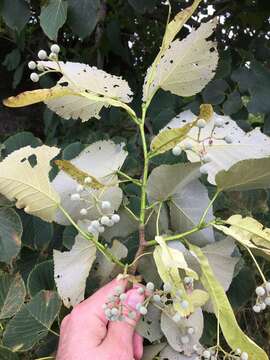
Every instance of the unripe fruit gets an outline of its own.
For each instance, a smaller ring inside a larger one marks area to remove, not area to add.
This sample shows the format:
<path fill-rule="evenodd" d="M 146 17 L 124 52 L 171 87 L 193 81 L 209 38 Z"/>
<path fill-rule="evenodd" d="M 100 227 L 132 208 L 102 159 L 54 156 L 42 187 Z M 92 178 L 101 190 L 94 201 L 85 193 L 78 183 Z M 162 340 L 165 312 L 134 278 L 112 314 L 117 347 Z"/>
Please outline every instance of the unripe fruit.
<path fill-rule="evenodd" d="M 50 49 L 52 53 L 59 54 L 60 50 L 60 48 L 58 44 L 53 44 Z"/>
<path fill-rule="evenodd" d="M 121 301 L 125 301 L 127 299 L 127 295 L 124 293 L 122 293 L 119 298 L 120 298 Z"/>
<path fill-rule="evenodd" d="M 154 303 L 155 302 L 159 303 L 161 300 L 161 299 L 160 295 L 156 294 L 153 296 Z"/>
<path fill-rule="evenodd" d="M 103 233 L 105 230 L 106 229 L 102 226 L 99 226 L 97 229 L 99 233 Z"/>
<path fill-rule="evenodd" d="M 216 118 L 214 121 L 214 125 L 217 127 L 223 127 L 224 123 L 224 121 L 220 118 Z"/>
<path fill-rule="evenodd" d="M 233 141 L 232 137 L 228 135 L 224 137 L 225 142 L 229 144 L 231 144 Z"/>
<path fill-rule="evenodd" d="M 261 286 L 260 286 L 255 289 L 257 290 L 255 290 L 257 295 L 260 296 L 264 296 L 265 294 L 265 289 Z"/>
<path fill-rule="evenodd" d="M 266 290 L 269 292 L 270 292 L 270 282 L 267 282 L 265 285 Z"/>
<path fill-rule="evenodd" d="M 204 174 L 208 174 L 208 170 L 207 169 L 204 165 L 200 167 L 200 173 L 204 175 Z"/>
<path fill-rule="evenodd" d="M 175 146 L 172 150 L 172 154 L 175 156 L 177 156 L 181 155 L 182 151 L 181 147 L 179 145 Z"/>
<path fill-rule="evenodd" d="M 35 70 L 37 65 L 36 64 L 34 61 L 30 61 L 28 64 L 28 68 L 31 70 Z"/>
<path fill-rule="evenodd" d="M 84 208 L 80 210 L 80 214 L 83 216 L 87 215 L 87 209 L 84 209 Z"/>
<path fill-rule="evenodd" d="M 259 313 L 261 310 L 260 306 L 259 305 L 255 305 L 253 306 L 253 310 L 255 313 Z"/>
<path fill-rule="evenodd" d="M 249 357 L 247 353 L 245 352 L 243 352 L 240 357 L 241 360 L 248 360 Z"/>
<path fill-rule="evenodd" d="M 110 221 L 109 217 L 107 216 L 102 216 L 100 221 L 102 225 L 103 225 L 107 226 Z"/>
<path fill-rule="evenodd" d="M 111 203 L 108 201 L 102 201 L 101 206 L 102 209 L 105 210 L 109 210 L 111 207 Z"/>
<path fill-rule="evenodd" d="M 31 72 L 30 79 L 34 82 L 38 82 L 39 80 L 39 75 L 37 73 L 33 72 L 32 74 Z"/>
<path fill-rule="evenodd" d="M 189 304 L 187 300 L 183 300 L 180 305 L 182 305 L 180 306 L 184 309 L 187 309 L 189 306 Z"/>
<path fill-rule="evenodd" d="M 193 145 L 190 141 L 186 141 L 183 145 L 184 146 L 182 146 L 184 150 L 192 150 L 193 146 Z"/>
<path fill-rule="evenodd" d="M 260 306 L 260 308 L 262 311 L 266 309 L 266 304 L 265 303 L 261 303 Z"/>
<path fill-rule="evenodd" d="M 201 129 L 205 127 L 206 125 L 206 121 L 203 119 L 199 119 L 197 122 L 196 126 Z"/>
<path fill-rule="evenodd" d="M 146 315 L 148 311 L 146 307 L 142 306 L 139 308 L 139 310 L 140 314 L 145 315 Z"/>
<path fill-rule="evenodd" d="M 77 193 L 75 193 L 71 195 L 71 200 L 74 201 L 80 200 L 80 195 Z"/>
<path fill-rule="evenodd" d="M 146 285 L 146 289 L 150 291 L 153 291 L 155 287 L 154 283 L 150 282 L 149 281 Z"/>
<path fill-rule="evenodd" d="M 189 335 L 193 335 L 195 333 L 195 329 L 193 327 L 189 327 L 191 328 L 188 328 L 187 332 Z"/>
<path fill-rule="evenodd" d="M 210 351 L 209 350 L 205 350 L 202 355 L 203 355 L 203 358 L 208 359 L 210 359 L 211 355 Z"/>
<path fill-rule="evenodd" d="M 91 222 L 91 226 L 95 228 L 97 228 L 101 225 L 100 224 L 98 220 L 94 220 Z"/>
<path fill-rule="evenodd" d="M 268 297 L 270 296 L 266 297 L 264 301 L 267 306 L 270 306 L 270 297 Z"/>
<path fill-rule="evenodd" d="M 38 53 L 38 58 L 41 60 L 46 60 L 47 58 L 47 52 L 44 50 L 40 50 Z"/>
<path fill-rule="evenodd" d="M 140 294 L 144 294 L 144 288 L 143 287 L 139 287 L 137 290 L 137 293 Z"/>
<path fill-rule="evenodd" d="M 118 223 L 120 220 L 120 216 L 117 214 L 113 214 L 111 218 L 111 219 L 114 223 Z"/>

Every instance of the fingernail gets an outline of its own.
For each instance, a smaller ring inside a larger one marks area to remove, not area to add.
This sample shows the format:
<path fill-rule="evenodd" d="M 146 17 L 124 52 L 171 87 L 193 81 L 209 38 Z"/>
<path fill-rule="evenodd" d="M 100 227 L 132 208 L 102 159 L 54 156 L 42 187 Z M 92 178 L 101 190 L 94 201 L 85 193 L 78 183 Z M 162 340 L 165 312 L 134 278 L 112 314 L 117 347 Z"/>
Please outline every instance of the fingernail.
<path fill-rule="evenodd" d="M 137 304 L 143 302 L 144 298 L 144 296 L 138 293 L 136 289 L 132 289 L 127 292 L 127 295 L 126 304 L 133 309 L 136 310 L 136 308 Z"/>

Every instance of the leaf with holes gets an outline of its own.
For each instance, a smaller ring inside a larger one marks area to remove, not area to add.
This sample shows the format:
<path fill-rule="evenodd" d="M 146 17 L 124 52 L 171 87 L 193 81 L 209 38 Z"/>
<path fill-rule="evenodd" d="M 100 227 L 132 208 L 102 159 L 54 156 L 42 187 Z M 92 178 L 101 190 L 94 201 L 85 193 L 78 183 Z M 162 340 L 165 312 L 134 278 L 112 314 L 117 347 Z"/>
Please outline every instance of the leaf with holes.
<path fill-rule="evenodd" d="M 94 243 L 86 239 L 80 234 L 76 236 L 74 244 L 70 251 L 61 252 L 55 249 L 53 253 L 54 265 L 54 276 L 59 295 L 63 301 L 66 307 L 75 306 L 84 299 L 84 295 L 87 277 L 94 262 L 96 257 L 96 247 Z M 81 229 L 86 230 L 91 223 L 88 221 L 78 223 Z"/>
<path fill-rule="evenodd" d="M 208 121 L 205 127 L 199 130 L 199 127 L 192 127 L 188 134 L 188 142 L 193 148 L 189 150 L 185 150 L 185 140 L 180 142 L 178 145 L 184 149 L 190 162 L 195 162 L 204 161 L 202 168 L 203 172 L 208 174 L 208 181 L 212 184 L 216 184 L 215 179 L 216 175 L 222 170 L 226 171 L 238 162 L 247 159 L 258 159 L 270 156 L 270 138 L 261 132 L 259 128 L 256 128 L 250 132 L 246 133 L 238 126 L 236 122 L 229 117 L 214 114 L 210 121 Z M 189 110 L 181 113 L 172 119 L 164 129 L 169 129 L 180 128 L 192 123 L 195 115 Z M 215 127 L 216 122 L 222 123 L 222 127 Z"/>
<path fill-rule="evenodd" d="M 0 319 L 10 318 L 17 313 L 17 312 L 21 307 L 24 303 L 26 292 L 25 286 L 22 277 L 18 274 L 14 275 L 4 274 L 0 276 Z"/>
<path fill-rule="evenodd" d="M 101 201 L 109 201 L 111 205 L 110 213 L 118 209 L 122 201 L 122 191 L 118 184 L 117 172 L 121 167 L 126 159 L 127 153 L 123 148 L 125 144 L 116 144 L 111 141 L 98 141 L 85 148 L 78 156 L 69 162 L 83 172 L 89 174 L 96 179 L 104 188 L 97 190 L 91 187 L 91 184 L 80 193 L 81 199 L 76 201 L 71 201 L 71 194 L 76 193 L 77 189 L 78 183 L 64 171 L 60 171 L 51 184 L 61 197 L 61 203 L 64 208 L 68 209 L 69 213 L 75 221 L 87 218 L 79 213 L 82 208 L 88 208 L 87 219 L 94 220 L 100 217 L 101 207 L 100 209 Z M 65 225 L 69 224 L 62 212 L 58 210 L 56 217 L 56 221 L 61 224 Z"/>
<path fill-rule="evenodd" d="M 183 40 L 174 40 L 160 58 L 160 59 L 154 71 L 151 67 L 148 70 L 145 82 L 143 100 L 145 101 L 153 96 L 159 88 L 171 92 L 176 95 L 185 97 L 192 96 L 201 91 L 210 80 L 214 77 L 214 73 L 218 62 L 218 55 L 216 45 L 213 41 L 205 41 L 212 34 L 218 21 L 216 20 L 201 24 L 197 30 L 193 31 Z"/>
<path fill-rule="evenodd" d="M 50 161 L 61 151 L 57 148 L 44 145 L 36 148 L 32 148 L 29 146 L 19 149 L 8 156 L 0 163 L 0 193 L 2 194 L 10 200 L 17 199 L 16 206 L 19 208 L 24 208 L 25 212 L 39 217 L 44 220 L 49 222 L 53 221 L 57 209 L 60 201 L 58 194 L 53 189 L 50 184 L 48 175 L 51 168 Z"/>
<path fill-rule="evenodd" d="M 12 320 L 8 324 L 5 330 L 3 338 L 3 345 L 8 347 L 15 351 L 26 351 L 30 349 L 39 341 L 47 335 L 54 321 L 60 310 L 61 302 L 57 294 L 57 293 L 49 291 L 41 291 L 28 303 L 23 305 Z"/>
<path fill-rule="evenodd" d="M 145 338 L 152 343 L 161 339 L 163 335 L 161 331 L 160 324 L 161 310 L 160 310 L 153 305 L 150 304 L 148 307 L 148 311 L 146 315 L 141 318 L 136 327 L 136 331 L 144 338 Z"/>

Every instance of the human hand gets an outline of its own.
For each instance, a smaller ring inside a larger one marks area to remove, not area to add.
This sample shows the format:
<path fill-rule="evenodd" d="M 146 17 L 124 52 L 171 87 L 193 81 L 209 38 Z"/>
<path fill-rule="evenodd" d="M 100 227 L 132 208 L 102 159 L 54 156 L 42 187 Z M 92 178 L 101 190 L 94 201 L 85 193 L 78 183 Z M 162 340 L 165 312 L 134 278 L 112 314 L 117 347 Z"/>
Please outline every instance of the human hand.
<path fill-rule="evenodd" d="M 139 313 L 135 320 L 128 319 L 124 321 L 109 322 L 106 318 L 102 306 L 106 302 L 108 297 L 112 294 L 117 286 L 122 286 L 125 290 L 128 282 L 124 280 L 113 280 L 86 300 L 76 306 L 69 315 L 64 318 L 61 324 L 59 345 L 56 360 L 140 360 L 143 353 L 143 338 L 135 332 L 134 328 L 139 318 Z M 138 293 L 136 287 L 126 292 L 127 296 L 125 302 L 126 306 L 132 310 L 136 311 L 136 305 L 144 301 L 144 295 Z"/>

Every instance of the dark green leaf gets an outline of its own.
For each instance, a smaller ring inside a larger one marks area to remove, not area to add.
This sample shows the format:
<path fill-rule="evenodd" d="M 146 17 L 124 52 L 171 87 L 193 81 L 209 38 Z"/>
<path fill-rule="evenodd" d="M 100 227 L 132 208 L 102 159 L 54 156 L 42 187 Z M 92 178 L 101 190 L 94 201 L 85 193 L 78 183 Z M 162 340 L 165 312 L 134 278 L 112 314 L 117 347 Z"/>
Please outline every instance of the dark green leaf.
<path fill-rule="evenodd" d="M 22 226 L 20 218 L 16 212 L 11 208 L 0 208 L 0 261 L 4 262 L 9 264 L 18 254 L 20 250 L 21 246 Z"/>
<path fill-rule="evenodd" d="M 208 103 L 213 105 L 217 105 L 223 102 L 225 98 L 225 93 L 228 88 L 228 85 L 226 81 L 221 79 L 217 79 L 210 82 L 205 88 L 202 93 L 203 99 L 205 103 Z"/>
<path fill-rule="evenodd" d="M 246 304 L 252 296 L 253 295 L 256 284 L 254 277 L 254 275 L 251 269 L 247 267 L 244 267 L 234 279 L 229 289 L 228 293 L 227 293 L 231 304 L 232 304 L 233 308 L 238 309 Z M 242 285 L 245 284 L 244 286 Z"/>
<path fill-rule="evenodd" d="M 129 4 L 133 7 L 136 12 L 141 13 L 149 12 L 153 11 L 154 8 L 156 4 L 156 0 L 128 0 Z"/>
<path fill-rule="evenodd" d="M 18 67 L 21 60 L 21 53 L 19 49 L 17 48 L 15 49 L 14 49 L 9 53 L 6 56 L 2 64 L 5 66 L 8 71 L 13 71 Z"/>
<path fill-rule="evenodd" d="M 1 346 L 0 347 L 0 359 L 3 360 L 19 360 L 19 359 L 18 355 L 13 352 L 9 349 L 5 347 Z"/>
<path fill-rule="evenodd" d="M 28 3 L 24 0 L 3 0 L 2 11 L 2 15 L 3 17 L 5 22 L 10 28 L 19 32 L 22 30 L 29 20 L 31 15 Z"/>
<path fill-rule="evenodd" d="M 94 29 L 97 23 L 98 19 L 98 15 L 100 7 L 100 0 L 68 0 L 68 23 L 71 28 L 73 32 L 82 38 L 84 38 L 90 35 Z"/>
<path fill-rule="evenodd" d="M 4 345 L 14 350 L 26 351 L 30 349 L 40 340 L 46 336 L 59 311 L 61 306 L 61 302 L 56 292 L 48 291 L 41 291 L 27 304 L 22 306 L 20 310 L 8 324 L 4 333 L 3 342 Z"/>
<path fill-rule="evenodd" d="M 226 100 L 223 105 L 223 110 L 225 115 L 231 115 L 238 112 L 242 107 L 243 105 L 242 100 L 240 94 L 236 89 L 235 91 L 228 95 Z"/>
<path fill-rule="evenodd" d="M 32 298 L 33 297 L 40 291 L 43 290 L 54 290 L 55 288 L 54 276 L 53 265 L 53 260 L 49 260 L 47 261 L 46 261 L 36 265 L 29 275 L 27 282 L 27 284 L 28 290 Z"/>
<path fill-rule="evenodd" d="M 18 274 L 14 275 L 4 274 L 0 278 L 0 319 L 9 318 L 16 314 L 19 309 L 23 305 L 26 294 L 26 289 L 22 277 Z"/>
<path fill-rule="evenodd" d="M 66 21 L 67 17 L 67 13 L 68 3 L 63 0 L 49 0 L 48 4 L 42 7 L 40 17 L 40 24 L 45 34 L 52 40 L 57 40 L 58 34 L 59 29 L 63 26 Z"/>
<path fill-rule="evenodd" d="M 14 151 L 26 146 L 29 145 L 32 147 L 36 147 L 41 145 L 41 141 L 31 133 L 29 132 L 21 132 L 9 137 L 4 143 L 4 147 L 5 145 L 4 151 L 3 151 L 5 155 L 8 155 Z"/>
<path fill-rule="evenodd" d="M 70 250 L 74 244 L 75 240 L 75 237 L 78 233 L 76 229 L 72 226 L 66 226 L 63 232 L 63 244 L 66 248 Z"/>
<path fill-rule="evenodd" d="M 14 73 L 13 78 L 12 88 L 14 89 L 18 86 L 22 79 L 23 74 L 25 65 L 24 61 L 16 70 Z"/>
<path fill-rule="evenodd" d="M 81 143 L 82 142 L 76 142 L 68 145 L 63 151 L 62 158 L 65 160 L 70 160 L 74 158 L 80 154 L 84 147 L 83 146 Z"/>

